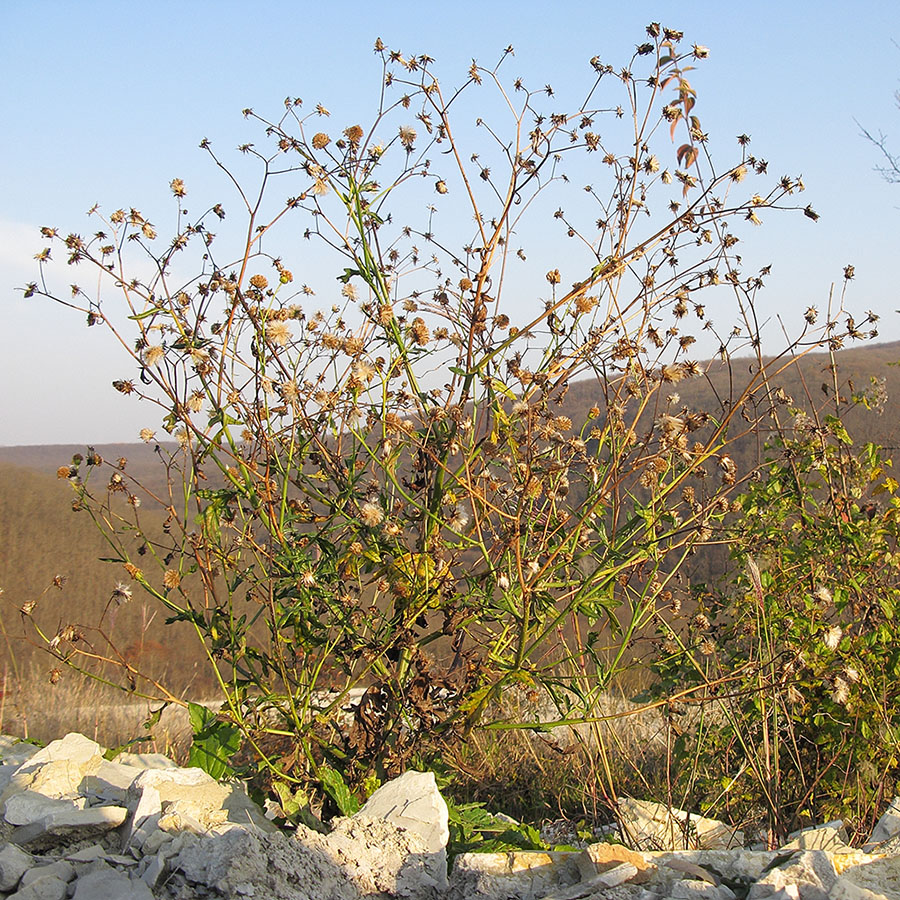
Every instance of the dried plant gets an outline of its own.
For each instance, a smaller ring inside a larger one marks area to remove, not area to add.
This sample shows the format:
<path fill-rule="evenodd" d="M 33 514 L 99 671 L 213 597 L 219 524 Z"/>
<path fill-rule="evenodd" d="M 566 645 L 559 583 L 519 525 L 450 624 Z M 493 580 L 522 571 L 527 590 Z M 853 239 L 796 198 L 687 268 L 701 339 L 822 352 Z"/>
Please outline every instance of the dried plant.
<path fill-rule="evenodd" d="M 221 719 L 239 727 L 246 747 L 279 778 L 307 782 L 337 764 L 353 785 L 374 772 L 380 777 L 477 726 L 520 727 L 528 722 L 491 719 L 504 691 L 549 692 L 561 720 L 596 720 L 599 694 L 630 659 L 632 641 L 655 617 L 675 571 L 729 511 L 729 493 L 744 479 L 727 454 L 728 442 L 756 427 L 772 406 L 753 305 L 768 270 L 746 274 L 737 249 L 740 229 L 771 209 L 813 210 L 796 202 L 800 179 L 771 178 L 743 135 L 725 169 L 712 162 L 688 74 L 707 49 L 682 47 L 682 33 L 653 24 L 625 69 L 592 60 L 585 100 L 560 113 L 553 89 L 504 81 L 501 68 L 472 65 L 461 87 L 445 90 L 430 59 L 374 47 L 383 67 L 381 99 L 371 124 L 330 125 L 329 111 L 289 98 L 277 120 L 259 118 L 267 144 L 240 147 L 261 173 L 251 189 L 228 169 L 207 140 L 200 144 L 235 188 L 238 210 L 218 202 L 197 218 L 187 216 L 185 182 L 172 180 L 177 227 L 168 243 L 136 208 L 90 211 L 100 230 L 89 238 L 45 228 L 44 264 L 58 245 L 96 291 L 75 285 L 63 296 L 40 278 L 25 293 L 49 297 L 105 328 L 133 358 L 137 374 L 115 381 L 116 389 L 157 408 L 170 443 L 157 446 L 170 480 L 167 494 L 146 497 L 122 462 L 111 466 L 91 455 L 67 471 L 78 499 L 107 535 L 125 576 L 195 628 L 225 699 Z M 675 385 L 724 370 L 740 351 L 757 358 L 750 380 L 702 410 L 681 403 Z M 44 639 L 58 659 L 89 669 L 83 632 L 67 623 Z M 566 404 L 575 379 L 591 379 L 596 400 L 585 416 Z M 119 660 L 126 687 L 171 700 L 172 696 Z M 160 535 L 142 529 L 141 503 L 160 503 L 169 514 Z M 690 324 L 712 336 L 717 362 L 695 362 Z M 706 317 L 706 297 L 738 317 L 722 332 Z M 786 352 L 802 353 L 820 342 L 809 323 Z M 240 218 L 237 253 L 217 232 Z M 328 267 L 338 286 L 311 288 L 318 270 Z M 355 687 L 364 693 L 350 722 L 342 710 Z M 139 555 L 128 552 L 124 536 L 140 536 Z M 822 333 L 839 341 L 835 316 Z M 531 246 L 555 248 L 533 262 Z M 573 195 L 575 176 L 589 183 Z"/>

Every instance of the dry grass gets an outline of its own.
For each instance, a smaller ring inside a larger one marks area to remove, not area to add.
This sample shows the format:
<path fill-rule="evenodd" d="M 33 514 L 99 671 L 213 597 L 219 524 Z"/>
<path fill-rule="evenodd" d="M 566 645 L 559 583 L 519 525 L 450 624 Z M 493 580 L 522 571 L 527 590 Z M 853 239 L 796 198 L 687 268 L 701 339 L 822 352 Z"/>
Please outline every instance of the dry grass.
<path fill-rule="evenodd" d="M 129 748 L 137 752 L 160 752 L 180 762 L 185 759 L 192 739 L 186 708 L 173 704 L 167 707 L 156 724 L 149 731 L 145 724 L 160 704 L 133 699 L 119 689 L 65 671 L 56 685 L 48 682 L 46 671 L 35 662 L 28 666 L 19 679 L 12 678 L 8 670 L 3 677 L 0 699 L 0 733 L 47 743 L 71 732 L 78 732 L 111 749 L 141 739 Z"/>

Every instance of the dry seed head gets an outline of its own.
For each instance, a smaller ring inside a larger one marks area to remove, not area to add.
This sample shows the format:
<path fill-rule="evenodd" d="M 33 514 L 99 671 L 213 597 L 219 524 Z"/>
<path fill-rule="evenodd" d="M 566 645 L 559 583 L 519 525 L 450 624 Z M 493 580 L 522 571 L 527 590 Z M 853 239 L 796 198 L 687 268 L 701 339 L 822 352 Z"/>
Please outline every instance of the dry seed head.
<path fill-rule="evenodd" d="M 250 284 L 254 287 L 260 290 L 265 290 L 268 286 L 268 280 L 263 274 L 255 274 L 250 279 Z"/>
<path fill-rule="evenodd" d="M 170 187 L 174 195 L 180 198 L 186 196 L 186 189 L 183 180 L 179 178 L 175 178 L 170 183 Z"/>
<path fill-rule="evenodd" d="M 132 597 L 132 590 L 130 586 L 119 581 L 115 586 L 112 592 L 112 599 L 118 604 L 123 604 L 130 601 Z"/>
<path fill-rule="evenodd" d="M 165 354 L 164 348 L 158 344 L 145 348 L 142 354 L 143 363 L 147 366 L 158 366 L 164 360 Z"/>
<path fill-rule="evenodd" d="M 561 275 L 558 269 L 554 269 L 547 272 L 546 279 L 551 285 L 555 285 L 561 283 Z"/>
<path fill-rule="evenodd" d="M 266 327 L 266 335 L 271 342 L 279 346 L 286 346 L 289 342 L 291 338 L 290 330 L 286 322 L 276 321 Z"/>
<path fill-rule="evenodd" d="M 711 626 L 710 619 L 704 614 L 698 611 L 691 621 L 691 625 L 698 631 L 704 632 L 709 630 Z"/>
<path fill-rule="evenodd" d="M 399 129 L 399 135 L 401 143 L 408 151 L 413 149 L 413 146 L 417 136 L 416 131 L 410 126 L 401 126 Z"/>
<path fill-rule="evenodd" d="M 833 701 L 839 705 L 844 706 L 848 703 L 850 696 L 850 686 L 844 678 L 837 676 L 834 680 L 834 689 L 831 696 Z"/>
<path fill-rule="evenodd" d="M 842 628 L 838 625 L 831 625 L 825 631 L 823 637 L 823 641 L 826 648 L 834 652 L 839 646 L 843 633 Z"/>
<path fill-rule="evenodd" d="M 357 147 L 364 134 L 362 127 L 358 125 L 354 125 L 344 129 L 343 133 L 351 145 L 353 147 Z"/>
<path fill-rule="evenodd" d="M 357 336 L 347 337 L 344 343 L 344 351 L 348 356 L 355 357 L 359 355 L 364 348 L 364 342 L 362 338 Z"/>
<path fill-rule="evenodd" d="M 163 583 L 166 588 L 171 590 L 179 587 L 181 579 L 180 574 L 175 570 L 169 569 L 164 574 L 163 579 Z"/>
<path fill-rule="evenodd" d="M 326 134 L 321 132 L 314 135 L 312 139 L 312 145 L 314 149 L 320 150 L 325 148 L 331 141 L 330 137 Z"/>

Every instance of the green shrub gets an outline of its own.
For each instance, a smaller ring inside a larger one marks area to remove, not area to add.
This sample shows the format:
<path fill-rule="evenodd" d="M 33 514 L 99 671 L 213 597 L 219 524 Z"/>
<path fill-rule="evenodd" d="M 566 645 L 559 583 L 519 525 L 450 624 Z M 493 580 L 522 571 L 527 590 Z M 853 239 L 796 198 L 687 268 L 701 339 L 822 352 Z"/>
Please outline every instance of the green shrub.
<path fill-rule="evenodd" d="M 896 618 L 900 594 L 900 501 L 890 463 L 872 443 L 854 447 L 838 416 L 814 416 L 795 408 L 790 429 L 770 445 L 765 466 L 737 500 L 738 515 L 726 533 L 739 568 L 725 586 L 704 595 L 687 631 L 664 625 L 666 653 L 659 667 L 667 691 L 706 684 L 700 724 L 684 730 L 676 746 L 680 760 L 703 757 L 704 767 L 684 766 L 680 788 L 726 809 L 737 819 L 763 813 L 773 844 L 795 829 L 842 816 L 861 834 L 868 833 L 881 805 L 896 793 L 900 737 L 900 638 Z"/>

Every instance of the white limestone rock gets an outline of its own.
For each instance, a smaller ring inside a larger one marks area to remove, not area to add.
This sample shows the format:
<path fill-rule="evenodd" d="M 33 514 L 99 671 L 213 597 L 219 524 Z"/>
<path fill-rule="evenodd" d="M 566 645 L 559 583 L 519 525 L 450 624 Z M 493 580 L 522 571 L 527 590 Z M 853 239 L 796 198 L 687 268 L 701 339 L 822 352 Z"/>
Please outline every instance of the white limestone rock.
<path fill-rule="evenodd" d="M 841 853 L 849 849 L 849 836 L 842 820 L 835 820 L 819 826 L 815 826 L 792 833 L 785 845 L 779 848 L 779 852 L 784 852 L 790 850 L 822 850 Z"/>
<path fill-rule="evenodd" d="M 17 827 L 10 837 L 11 842 L 35 851 L 74 842 L 93 838 L 118 828 L 126 819 L 129 810 L 122 807 L 110 806 L 103 806 L 80 809 L 73 806 L 68 808 L 56 808 L 35 822 Z"/>
<path fill-rule="evenodd" d="M 0 811 L 5 811 L 5 804 L 11 796 L 25 790 L 30 790 L 48 797 L 57 798 L 76 795 L 85 776 L 96 774 L 103 762 L 102 749 L 97 743 L 77 734 L 70 733 L 65 738 L 51 743 L 31 756 L 16 769 L 0 796 Z"/>
<path fill-rule="evenodd" d="M 730 888 L 723 884 L 718 885 L 712 884 L 704 880 L 682 879 L 677 881 L 671 886 L 668 896 L 674 900 L 735 900 L 736 895 Z"/>
<path fill-rule="evenodd" d="M 621 897 L 623 891 L 617 891 L 612 896 L 610 890 L 625 884 L 629 879 L 629 869 L 633 875 L 637 870 L 635 866 L 626 863 L 567 888 L 561 888 L 543 896 L 542 900 L 591 900 L 595 897 L 607 898 L 614 896 Z M 652 898 L 656 898 L 656 894 L 652 894 Z"/>
<path fill-rule="evenodd" d="M 184 885 L 183 896 L 193 896 L 192 891 L 213 891 L 224 900 L 244 900 L 248 898 L 290 898 L 294 900 L 360 900 L 360 893 L 347 876 L 323 849 L 314 850 L 305 845 L 308 830 L 301 826 L 296 840 L 279 833 L 264 838 L 250 832 L 232 832 L 225 835 L 200 838 L 180 852 L 170 863 L 173 874 L 169 876 L 169 884 L 177 886 L 177 879 L 181 879 Z"/>
<path fill-rule="evenodd" d="M 872 859 L 844 868 L 829 893 L 831 900 L 900 900 L 900 856 Z"/>
<path fill-rule="evenodd" d="M 900 837 L 900 797 L 895 797 L 891 802 L 885 812 L 876 824 L 867 842 L 863 845 L 862 850 L 869 852 L 880 852 L 882 846 L 893 839 Z"/>
<path fill-rule="evenodd" d="M 402 775 L 388 782 L 376 790 L 354 817 L 381 819 L 420 835 L 424 840 L 429 852 L 438 853 L 445 850 L 449 837 L 449 818 L 447 805 L 437 788 L 434 773 L 409 770 Z"/>
<path fill-rule="evenodd" d="M 10 900 L 65 900 L 68 894 L 68 885 L 66 881 L 51 875 L 39 877 L 22 886 L 14 893 L 10 895 Z M 93 900 L 100 900 L 96 896 Z"/>
<path fill-rule="evenodd" d="M 101 868 L 83 875 L 78 878 L 72 900 L 132 900 L 153 900 L 153 895 L 149 887 L 142 880 L 132 880 L 129 876 L 110 868 Z"/>
<path fill-rule="evenodd" d="M 29 742 L 7 735 L 0 735 L 0 762 L 4 766 L 11 765 L 17 767 L 24 763 L 40 750 L 38 746 Z"/>
<path fill-rule="evenodd" d="M 179 813 L 195 819 L 204 831 L 228 823 L 252 827 L 265 833 L 277 832 L 276 826 L 268 820 L 239 784 L 220 784 L 199 768 L 176 768 L 172 769 L 148 769 L 140 772 L 131 785 L 126 802 L 130 808 L 135 809 L 145 788 L 152 787 L 157 791 L 163 814 L 169 805 L 177 801 Z"/>
<path fill-rule="evenodd" d="M 654 875 L 657 867 L 649 862 L 645 854 L 630 849 L 621 844 L 616 844 L 605 842 L 598 842 L 588 846 L 578 855 L 577 864 L 583 882 L 591 881 L 599 874 L 628 862 L 637 870 L 630 880 L 634 883 L 647 883 Z"/>
<path fill-rule="evenodd" d="M 162 811 L 160 796 L 156 788 L 149 784 L 142 786 L 132 809 L 131 823 L 123 842 L 123 849 L 127 849 L 132 846 L 141 847 L 155 830 Z M 129 799 L 133 798 L 134 794 L 129 794 Z"/>
<path fill-rule="evenodd" d="M 723 850 L 742 847 L 744 839 L 743 833 L 717 820 L 689 813 L 679 809 L 670 809 L 663 804 L 621 797 L 617 800 L 621 827 L 628 843 L 638 850 L 715 849 Z"/>
<path fill-rule="evenodd" d="M 365 896 L 382 893 L 391 896 L 415 898 L 419 900 L 436 900 L 443 897 L 448 885 L 445 848 L 435 853 L 422 835 L 384 819 L 355 816 L 336 820 L 330 833 L 324 836 L 309 830 L 302 841 L 314 851 L 321 847 Z"/>
<path fill-rule="evenodd" d="M 23 887 L 40 878 L 51 877 L 57 878 L 67 883 L 72 881 L 76 874 L 74 865 L 70 862 L 66 860 L 58 860 L 50 864 L 35 866 L 24 873 L 20 882 L 20 887 Z"/>
<path fill-rule="evenodd" d="M 15 845 L 7 843 L 0 850 L 0 891 L 11 891 L 15 889 L 24 873 L 34 865 L 33 857 Z"/>
<path fill-rule="evenodd" d="M 657 864 L 660 875 L 670 882 L 674 877 L 683 877 L 683 875 L 673 875 L 672 872 L 684 871 L 684 863 L 700 867 L 726 880 L 750 883 L 760 878 L 766 868 L 770 866 L 777 858 L 778 854 L 771 851 L 757 851 L 740 849 L 724 850 L 649 852 L 645 854 L 648 861 Z"/>
<path fill-rule="evenodd" d="M 837 879 L 834 866 L 827 852 L 819 850 L 797 852 L 788 860 L 767 871 L 751 886 L 747 896 L 749 900 L 757 900 L 768 898 L 789 887 L 796 887 L 800 900 L 826 900 Z"/>
<path fill-rule="evenodd" d="M 55 813 L 59 812 L 86 808 L 87 804 L 84 798 L 80 797 L 61 799 L 52 798 L 30 790 L 12 795 L 7 801 L 4 816 L 7 823 L 17 826 L 28 825 L 38 822 Z"/>
<path fill-rule="evenodd" d="M 96 773 L 85 777 L 79 787 L 82 794 L 96 800 L 125 804 L 128 792 L 133 782 L 142 770 L 136 767 L 108 761 L 104 759 Z"/>
<path fill-rule="evenodd" d="M 450 875 L 449 900 L 536 900 L 548 894 L 577 884 L 580 880 L 579 861 L 580 853 L 576 851 L 545 852 L 541 851 L 513 851 L 501 853 L 465 853 L 455 857 Z"/>

